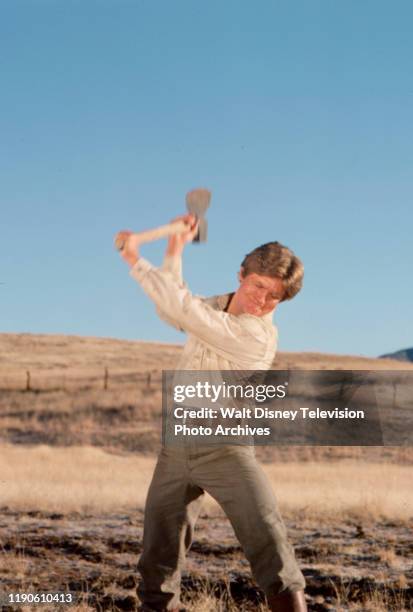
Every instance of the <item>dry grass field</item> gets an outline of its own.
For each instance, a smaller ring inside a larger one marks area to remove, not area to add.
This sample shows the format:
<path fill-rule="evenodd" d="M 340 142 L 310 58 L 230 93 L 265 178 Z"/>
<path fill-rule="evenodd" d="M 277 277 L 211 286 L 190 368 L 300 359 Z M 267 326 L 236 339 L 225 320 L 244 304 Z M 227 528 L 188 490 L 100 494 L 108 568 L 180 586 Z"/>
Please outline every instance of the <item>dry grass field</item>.
<path fill-rule="evenodd" d="M 79 601 L 71 610 L 135 610 L 136 560 L 141 550 L 143 505 L 160 442 L 161 410 L 161 370 L 174 368 L 181 346 L 78 337 L 0 334 L 0 575 L 4 590 L 48 591 L 71 590 Z M 412 477 L 413 449 L 409 447 L 354 447 L 287 446 L 256 448 L 272 483 L 307 582 L 309 611 L 340 610 L 392 611 L 413 609 Z M 266 610 L 263 596 L 250 577 L 249 569 L 228 522 L 210 497 L 205 504 L 183 579 L 183 595 L 188 611 Z M 286 353 L 278 355 L 274 369 L 352 369 L 413 372 L 413 364 L 344 356 Z M 3 606 L 2 610 L 30 609 Z"/>
<path fill-rule="evenodd" d="M 35 511 L 50 513 L 109 513 L 143 509 L 147 491 L 156 462 L 155 458 L 133 454 L 121 456 L 90 446 L 51 447 L 43 445 L 27 447 L 4 444 L 0 448 L 0 486 L 2 505 L 22 512 Z M 315 521 L 319 519 L 327 522 L 351 519 L 358 520 L 394 520 L 407 523 L 413 514 L 412 467 L 404 465 L 375 463 L 367 463 L 360 470 L 360 463 L 353 459 L 333 462 L 299 462 L 267 463 L 263 466 L 276 492 L 283 515 L 302 520 Z M 205 506 L 206 512 L 214 514 L 220 510 L 211 497 L 207 499 Z"/>

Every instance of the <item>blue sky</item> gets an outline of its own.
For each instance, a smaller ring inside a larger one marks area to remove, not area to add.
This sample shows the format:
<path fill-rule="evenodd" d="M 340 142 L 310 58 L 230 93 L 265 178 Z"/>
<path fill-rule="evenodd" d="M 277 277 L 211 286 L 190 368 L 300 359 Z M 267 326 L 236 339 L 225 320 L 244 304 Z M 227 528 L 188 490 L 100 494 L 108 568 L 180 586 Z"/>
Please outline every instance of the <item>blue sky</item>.
<path fill-rule="evenodd" d="M 1 332 L 59 333 L 176 342 L 184 338 L 157 319 L 152 305 L 129 277 L 127 268 L 112 248 L 113 235 L 119 228 L 144 229 L 162 224 L 184 210 L 184 193 L 194 186 L 207 186 L 213 191 L 208 244 L 187 247 L 184 267 L 186 280 L 194 293 L 207 295 L 235 289 L 237 268 L 245 253 L 263 242 L 276 239 L 291 247 L 305 262 L 305 287 L 297 298 L 281 305 L 275 317 L 280 330 L 280 349 L 373 355 L 413 345 L 412 305 L 413 149 L 413 6 L 410 1 L 284 2 L 188 1 L 3 0 L 0 5 L 0 193 L 2 228 L 0 276 Z M 156 264 L 161 262 L 165 241 L 143 247 L 142 254 Z"/>

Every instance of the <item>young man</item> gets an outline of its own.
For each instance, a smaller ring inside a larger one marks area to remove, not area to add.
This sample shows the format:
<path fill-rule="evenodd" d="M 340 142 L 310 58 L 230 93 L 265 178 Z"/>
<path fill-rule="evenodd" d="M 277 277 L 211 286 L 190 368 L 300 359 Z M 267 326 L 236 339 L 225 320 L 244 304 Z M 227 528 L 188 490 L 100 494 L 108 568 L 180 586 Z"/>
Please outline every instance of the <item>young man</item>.
<path fill-rule="evenodd" d="M 249 561 L 256 581 L 266 594 L 270 609 L 279 612 L 303 612 L 307 610 L 304 595 L 305 580 L 297 565 L 270 483 L 256 460 L 253 447 L 232 445 L 205 447 L 189 443 L 180 448 L 164 447 L 160 454 L 148 495 L 145 511 L 143 550 L 138 566 L 143 580 L 138 591 L 142 612 L 179 610 L 181 570 L 191 543 L 195 524 L 205 491 L 215 498 L 227 515 Z M 121 254 L 131 267 L 131 275 L 154 302 L 160 316 L 174 326 L 187 332 L 188 336 L 177 370 L 270 370 L 275 354 L 278 334 L 271 318 L 279 303 L 294 297 L 302 287 L 303 269 L 301 261 L 286 247 L 274 241 L 261 246 L 244 257 L 238 277 L 239 286 L 236 292 L 207 299 L 194 296 L 182 281 L 181 256 L 186 243 L 192 241 L 198 230 L 193 215 L 179 217 L 188 223 L 188 233 L 170 237 L 162 269 L 156 268 L 138 255 L 138 238 L 130 232 L 121 232 L 116 236 L 125 242 Z"/>

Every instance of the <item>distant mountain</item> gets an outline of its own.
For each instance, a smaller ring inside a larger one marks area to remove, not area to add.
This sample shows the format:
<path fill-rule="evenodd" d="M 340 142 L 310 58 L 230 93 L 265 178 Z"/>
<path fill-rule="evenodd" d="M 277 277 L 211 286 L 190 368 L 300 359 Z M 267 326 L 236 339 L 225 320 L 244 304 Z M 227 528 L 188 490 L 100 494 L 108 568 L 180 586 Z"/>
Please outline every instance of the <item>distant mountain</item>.
<path fill-rule="evenodd" d="M 392 359 L 400 361 L 404 361 L 413 362 L 413 348 L 407 348 L 409 349 L 405 349 L 397 351 L 393 353 L 381 355 L 380 358 L 385 358 Z"/>

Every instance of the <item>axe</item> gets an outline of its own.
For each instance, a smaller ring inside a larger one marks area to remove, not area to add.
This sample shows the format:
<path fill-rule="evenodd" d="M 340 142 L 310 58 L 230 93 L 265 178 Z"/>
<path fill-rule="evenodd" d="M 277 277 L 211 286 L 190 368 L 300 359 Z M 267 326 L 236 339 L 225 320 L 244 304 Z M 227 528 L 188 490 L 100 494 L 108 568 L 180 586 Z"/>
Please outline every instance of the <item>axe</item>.
<path fill-rule="evenodd" d="M 192 242 L 202 242 L 206 241 L 207 235 L 207 222 L 205 216 L 206 211 L 210 205 L 211 193 L 208 189 L 198 188 L 187 193 L 186 198 L 186 205 L 189 212 L 195 215 L 196 219 L 199 224 L 198 229 L 198 233 Z M 183 221 L 180 220 L 161 226 L 133 234 L 138 237 L 140 243 L 149 242 L 165 237 L 182 233 L 188 231 L 188 225 Z M 123 249 L 125 242 L 122 238 L 115 238 L 115 247 L 120 251 Z"/>

